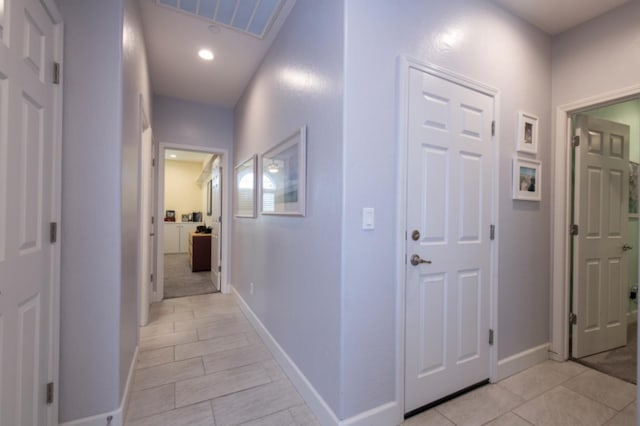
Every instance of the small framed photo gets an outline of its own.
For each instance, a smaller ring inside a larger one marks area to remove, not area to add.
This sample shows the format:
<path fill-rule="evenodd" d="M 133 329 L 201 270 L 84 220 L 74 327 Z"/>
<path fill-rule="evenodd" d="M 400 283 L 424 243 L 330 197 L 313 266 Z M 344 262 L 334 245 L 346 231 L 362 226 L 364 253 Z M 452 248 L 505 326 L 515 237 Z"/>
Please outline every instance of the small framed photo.
<path fill-rule="evenodd" d="M 629 217 L 634 218 L 638 218 L 639 214 L 639 207 L 638 203 L 639 193 L 639 170 L 640 164 L 633 162 L 629 162 L 629 202 L 628 209 Z"/>
<path fill-rule="evenodd" d="M 520 200 L 537 201 L 541 201 L 541 175 L 542 171 L 540 162 L 538 161 L 513 157 L 513 199 Z"/>
<path fill-rule="evenodd" d="M 206 203 L 207 205 L 207 216 L 211 216 L 212 214 L 212 180 L 209 180 L 207 183 L 206 195 L 207 199 Z"/>
<path fill-rule="evenodd" d="M 235 167 L 236 198 L 235 203 L 235 217 L 256 218 L 257 176 L 257 157 L 255 154 Z"/>
<path fill-rule="evenodd" d="M 517 142 L 516 151 L 521 152 L 535 154 L 538 152 L 538 117 L 522 112 L 518 112 L 518 123 Z"/>
<path fill-rule="evenodd" d="M 261 213 L 265 215 L 286 215 L 305 216 L 306 164 L 306 126 L 304 126 L 280 142 L 274 147 L 262 154 L 261 167 L 262 182 Z"/>

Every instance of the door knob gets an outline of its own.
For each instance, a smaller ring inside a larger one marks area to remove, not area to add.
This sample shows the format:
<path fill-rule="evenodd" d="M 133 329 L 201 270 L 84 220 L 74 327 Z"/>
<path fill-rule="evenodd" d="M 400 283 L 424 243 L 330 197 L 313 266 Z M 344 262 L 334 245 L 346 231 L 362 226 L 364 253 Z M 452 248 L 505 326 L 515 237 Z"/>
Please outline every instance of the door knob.
<path fill-rule="evenodd" d="M 427 260 L 421 259 L 419 255 L 415 254 L 413 254 L 410 259 L 411 264 L 414 266 L 416 266 L 420 264 L 430 264 L 433 263 L 429 260 Z"/>
<path fill-rule="evenodd" d="M 622 246 L 622 250 L 625 251 L 631 250 L 633 247 L 627 244 L 625 244 Z"/>

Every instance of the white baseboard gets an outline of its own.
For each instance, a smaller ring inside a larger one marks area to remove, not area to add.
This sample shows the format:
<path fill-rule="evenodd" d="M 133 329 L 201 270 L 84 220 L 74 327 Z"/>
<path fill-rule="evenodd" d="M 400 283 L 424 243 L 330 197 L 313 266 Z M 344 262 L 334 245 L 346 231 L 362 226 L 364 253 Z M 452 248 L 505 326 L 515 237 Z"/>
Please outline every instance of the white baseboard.
<path fill-rule="evenodd" d="M 60 426 L 124 426 L 124 419 L 129 401 L 130 391 L 138 355 L 139 347 L 136 346 L 130 367 L 124 391 L 120 405 L 117 409 L 113 411 L 60 424 Z"/>
<path fill-rule="evenodd" d="M 400 425 L 403 421 L 403 411 L 397 401 L 393 401 L 382 405 L 344 420 L 339 423 L 339 426 L 379 426 Z"/>
<path fill-rule="evenodd" d="M 532 348 L 498 361 L 496 381 L 499 381 L 549 359 L 549 355 L 548 351 L 550 347 L 550 343 L 546 343 L 533 348 Z"/>
<path fill-rule="evenodd" d="M 282 369 L 315 415 L 320 425 L 335 426 L 382 426 L 397 425 L 402 423 L 402 412 L 397 401 L 387 403 L 373 409 L 341 421 L 296 365 L 270 333 L 233 286 L 230 287 L 235 295 L 241 309 L 265 343 Z"/>
<path fill-rule="evenodd" d="M 627 313 L 627 321 L 632 324 L 637 322 L 637 310 L 633 310 L 633 311 Z"/>

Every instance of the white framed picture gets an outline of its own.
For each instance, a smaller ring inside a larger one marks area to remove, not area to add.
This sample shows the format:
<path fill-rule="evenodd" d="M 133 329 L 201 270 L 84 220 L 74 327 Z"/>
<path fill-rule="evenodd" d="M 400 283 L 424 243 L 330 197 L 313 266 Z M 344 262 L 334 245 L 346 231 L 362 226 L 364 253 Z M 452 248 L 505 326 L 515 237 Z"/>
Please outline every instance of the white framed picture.
<path fill-rule="evenodd" d="M 538 161 L 514 157 L 513 160 L 513 199 L 517 200 L 540 201 L 541 199 L 541 174 L 542 172 L 541 163 Z"/>
<path fill-rule="evenodd" d="M 252 156 L 235 167 L 236 188 L 235 201 L 235 217 L 242 218 L 256 218 L 257 178 L 257 154 Z"/>
<path fill-rule="evenodd" d="M 261 214 L 266 215 L 280 215 L 305 216 L 306 194 L 306 126 L 302 126 L 292 134 L 261 155 L 261 173 L 262 177 L 261 188 Z"/>
<path fill-rule="evenodd" d="M 526 153 L 537 154 L 538 150 L 538 117 L 522 112 L 518 112 L 518 119 L 517 144 L 516 149 L 517 151 Z"/>

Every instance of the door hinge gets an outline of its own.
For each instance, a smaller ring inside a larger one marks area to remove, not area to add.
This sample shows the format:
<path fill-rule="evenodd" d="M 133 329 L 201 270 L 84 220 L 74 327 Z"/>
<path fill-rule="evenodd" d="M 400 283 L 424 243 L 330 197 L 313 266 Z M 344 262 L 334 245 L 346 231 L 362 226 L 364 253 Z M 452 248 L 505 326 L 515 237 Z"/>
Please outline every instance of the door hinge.
<path fill-rule="evenodd" d="M 491 135 L 494 136 L 495 136 L 495 120 L 493 120 L 491 124 Z"/>
<path fill-rule="evenodd" d="M 154 280 L 154 274 L 150 274 L 150 282 L 153 282 Z"/>
<path fill-rule="evenodd" d="M 155 167 L 155 159 L 156 158 L 152 159 L 152 167 Z"/>
<path fill-rule="evenodd" d="M 56 85 L 60 84 L 60 65 L 58 62 L 54 62 L 53 65 L 53 84 L 57 84 Z"/>
<path fill-rule="evenodd" d="M 577 224 L 571 224 L 570 227 L 569 231 L 570 235 L 575 236 L 577 236 L 579 233 L 579 228 Z"/>
<path fill-rule="evenodd" d="M 55 222 L 51 222 L 50 225 L 50 243 L 52 243 L 52 244 L 57 242 L 57 223 Z"/>
<path fill-rule="evenodd" d="M 571 146 L 575 148 L 575 147 L 579 147 L 580 143 L 580 137 L 581 136 L 577 135 L 573 137 L 571 142 Z"/>
<path fill-rule="evenodd" d="M 218 272 L 221 272 L 221 267 L 219 264 L 218 268 Z"/>
<path fill-rule="evenodd" d="M 153 216 L 151 216 L 151 224 L 153 225 L 155 221 L 155 217 Z"/>
<path fill-rule="evenodd" d="M 53 404 L 54 400 L 54 384 L 53 382 L 49 382 L 46 386 L 46 403 L 50 405 L 51 404 Z"/>
<path fill-rule="evenodd" d="M 489 345 L 493 345 L 494 343 L 494 331 L 495 330 L 491 329 L 489 331 Z"/>
<path fill-rule="evenodd" d="M 569 323 L 572 325 L 576 325 L 577 323 L 577 315 L 574 313 L 570 313 L 569 316 Z"/>
<path fill-rule="evenodd" d="M 489 234 L 490 240 L 495 240 L 495 225 L 491 224 L 490 227 L 490 236 Z"/>

